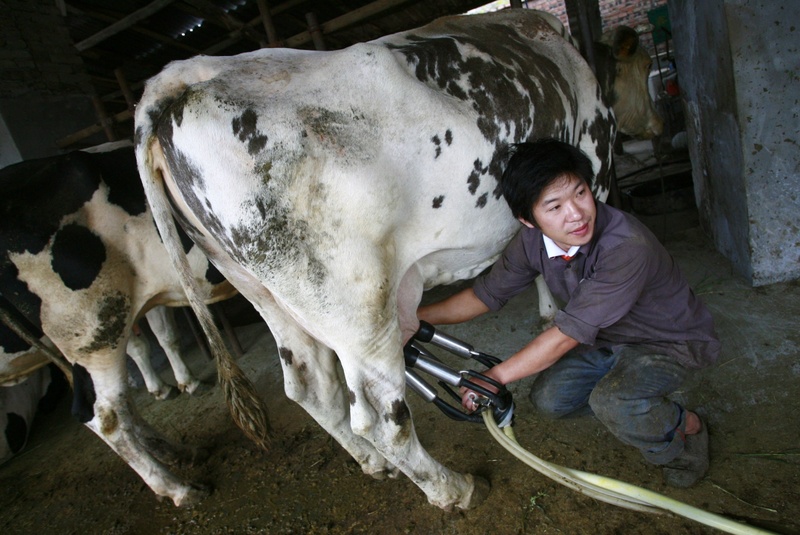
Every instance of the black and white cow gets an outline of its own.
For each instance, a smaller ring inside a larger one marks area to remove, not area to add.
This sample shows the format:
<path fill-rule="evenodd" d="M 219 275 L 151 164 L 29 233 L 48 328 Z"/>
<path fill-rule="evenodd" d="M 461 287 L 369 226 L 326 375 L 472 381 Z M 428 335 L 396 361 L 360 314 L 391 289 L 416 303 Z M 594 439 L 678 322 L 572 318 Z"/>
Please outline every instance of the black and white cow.
<path fill-rule="evenodd" d="M 472 507 L 482 500 L 486 483 L 441 466 L 418 443 L 405 397 L 403 341 L 417 326 L 415 312 L 424 288 L 473 277 L 492 263 L 519 228 L 499 191 L 498 181 L 509 144 L 539 137 L 555 137 L 577 145 L 589 155 L 598 178 L 593 188 L 600 198 L 606 196 L 615 120 L 594 74 L 548 16 L 518 8 L 488 15 L 443 18 L 420 28 L 331 52 L 267 49 L 232 57 L 200 57 L 171 64 L 149 82 L 136 111 L 136 152 L 141 175 L 162 235 L 173 237 L 171 206 L 192 238 L 266 320 L 278 344 L 287 395 L 304 407 L 360 464 L 365 473 L 378 477 L 403 472 L 423 490 L 430 502 L 445 509 Z M 177 247 L 167 246 L 179 267 L 183 261 Z M 346 386 L 337 379 L 337 362 L 343 370 Z"/>
<path fill-rule="evenodd" d="M 8 386 L 0 385 L 0 465 L 8 461 L 25 447 L 37 412 L 48 412 L 52 410 L 68 387 L 65 377 L 57 367 L 53 364 L 36 369 L 19 382 Z"/>
<path fill-rule="evenodd" d="M 180 388 L 192 391 L 199 385 L 175 350 L 175 331 L 161 305 L 182 306 L 187 304 L 183 288 L 167 257 L 144 194 L 131 145 L 108 152 L 73 152 L 65 155 L 22 162 L 0 170 L 0 305 L 16 318 L 17 322 L 36 336 L 46 337 L 71 363 L 75 389 L 74 414 L 124 458 L 159 493 L 172 496 L 179 502 L 192 492 L 203 497 L 207 491 L 162 476 L 169 471 L 160 462 L 173 462 L 179 455 L 137 416 L 127 393 L 126 349 L 135 356 L 145 349 L 131 334 L 135 322 L 144 314 L 169 357 Z M 205 301 L 212 302 L 232 297 L 236 292 L 188 238 L 183 242 L 191 265 L 191 272 Z M 5 365 L 14 369 L 30 365 L 30 348 L 18 339 L 16 346 L 4 347 Z M 146 450 L 149 456 L 143 460 L 139 453 Z M 140 369 L 148 370 L 140 358 Z M 113 413 L 113 421 L 103 417 Z M 158 476 L 151 476 L 154 465 Z"/>

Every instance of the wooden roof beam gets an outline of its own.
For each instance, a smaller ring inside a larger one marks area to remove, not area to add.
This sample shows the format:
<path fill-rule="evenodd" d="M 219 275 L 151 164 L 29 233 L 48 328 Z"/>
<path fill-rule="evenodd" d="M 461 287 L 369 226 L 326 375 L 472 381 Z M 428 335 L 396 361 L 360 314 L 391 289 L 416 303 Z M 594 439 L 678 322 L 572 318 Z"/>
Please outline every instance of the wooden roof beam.
<path fill-rule="evenodd" d="M 146 6 L 119 20 L 115 23 L 75 45 L 78 51 L 83 51 L 96 45 L 104 40 L 125 30 L 154 14 L 175 1 L 176 0 L 155 0 Z"/>
<path fill-rule="evenodd" d="M 144 28 L 138 24 L 128 28 L 132 31 L 169 46 L 186 51 L 194 55 L 200 54 L 200 50 L 194 47 L 189 46 L 176 40 L 151 30 Z M 95 11 L 76 8 L 68 4 L 67 9 L 69 13 L 86 16 L 105 22 L 114 23 L 120 19 L 106 14 Z M 80 53 L 87 54 L 92 50 L 90 48 Z"/>

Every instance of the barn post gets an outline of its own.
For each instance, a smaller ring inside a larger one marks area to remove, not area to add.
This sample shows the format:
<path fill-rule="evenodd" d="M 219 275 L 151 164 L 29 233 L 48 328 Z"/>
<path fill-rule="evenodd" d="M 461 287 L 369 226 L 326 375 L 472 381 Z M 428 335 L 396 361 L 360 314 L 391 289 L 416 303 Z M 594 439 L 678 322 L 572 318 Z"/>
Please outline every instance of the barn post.
<path fill-rule="evenodd" d="M 317 21 L 316 14 L 312 12 L 308 12 L 306 15 L 306 20 L 309 27 L 308 31 L 312 38 L 316 50 L 325 51 L 326 47 L 322 34 L 322 30 Z"/>
<path fill-rule="evenodd" d="M 581 53 L 587 61 L 594 72 L 596 73 L 596 65 L 592 43 L 600 38 L 602 31 L 602 20 L 600 15 L 599 0 L 565 0 L 565 5 L 569 22 L 571 34 L 580 36 L 580 49 Z"/>
<path fill-rule="evenodd" d="M 125 99 L 129 111 L 132 116 L 135 112 L 135 105 L 136 101 L 125 76 L 121 68 L 116 68 L 114 71 L 115 76 Z"/>
<path fill-rule="evenodd" d="M 105 132 L 106 136 L 109 141 L 116 141 L 116 136 L 113 129 L 113 124 L 106 111 L 103 103 L 99 96 L 96 95 L 91 98 L 100 124 Z"/>
<path fill-rule="evenodd" d="M 258 0 L 257 3 L 260 13 L 263 26 L 267 35 L 269 47 L 278 47 L 282 46 L 281 40 L 279 38 L 266 0 Z"/>

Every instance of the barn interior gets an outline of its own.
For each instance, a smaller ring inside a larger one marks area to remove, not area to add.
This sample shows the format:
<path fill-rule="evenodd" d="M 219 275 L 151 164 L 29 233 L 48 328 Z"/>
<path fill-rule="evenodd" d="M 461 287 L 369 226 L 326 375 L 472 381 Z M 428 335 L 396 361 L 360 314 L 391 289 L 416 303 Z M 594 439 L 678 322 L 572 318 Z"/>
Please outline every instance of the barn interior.
<path fill-rule="evenodd" d="M 575 34 L 594 37 L 620 20 L 638 29 L 655 62 L 649 87 L 666 125 L 659 140 L 622 140 L 615 161 L 621 206 L 643 220 L 665 244 L 694 288 L 713 312 L 724 348 L 720 363 L 694 377 L 677 395 L 707 418 L 711 432 L 712 469 L 698 487 L 679 491 L 663 486 L 657 469 L 642 462 L 591 419 L 558 424 L 537 418 L 526 398 L 530 382 L 522 381 L 512 390 L 518 403 L 517 434 L 522 444 L 552 462 L 614 477 L 774 533 L 800 533 L 799 334 L 800 261 L 798 124 L 796 34 L 800 15 L 789 0 L 716 0 L 699 4 L 688 1 L 537 0 L 512 4 L 556 13 Z M 138 406 L 144 417 L 173 439 L 210 450 L 206 463 L 185 470 L 213 482 L 217 491 L 201 505 L 187 511 L 159 501 L 123 462 L 69 416 L 69 401 L 39 419 L 24 454 L 0 468 L 0 524 L 5 532 L 212 533 L 717 533 L 687 519 L 630 512 L 591 500 L 529 471 L 491 441 L 484 428 L 451 421 L 420 400 L 411 400 L 417 433 L 430 454 L 449 466 L 484 474 L 493 482 L 493 493 L 484 507 L 465 513 L 445 513 L 432 507 L 409 481 L 376 482 L 362 475 L 343 450 L 283 393 L 275 343 L 246 302 L 237 298 L 218 306 L 233 321 L 244 351 L 239 361 L 267 400 L 278 435 L 272 452 L 261 452 L 242 436 L 230 420 L 218 389 L 159 403 L 142 392 L 135 367 L 130 368 Z M 171 61 L 200 54 L 231 55 L 271 46 L 334 50 L 485 6 L 485 0 L 4 0 L 0 60 L 0 167 L 133 136 L 132 112 L 145 82 Z M 447 331 L 490 353 L 505 357 L 542 329 L 520 300 L 503 311 Z M 191 333 L 191 320 L 180 315 L 190 367 L 213 384 L 214 368 Z M 150 340 L 163 376 L 172 381 L 171 372 L 154 339 Z M 432 290 L 424 299 L 433 300 L 459 289 L 459 285 Z M 510 2 L 494 2 L 486 9 L 505 8 Z"/>

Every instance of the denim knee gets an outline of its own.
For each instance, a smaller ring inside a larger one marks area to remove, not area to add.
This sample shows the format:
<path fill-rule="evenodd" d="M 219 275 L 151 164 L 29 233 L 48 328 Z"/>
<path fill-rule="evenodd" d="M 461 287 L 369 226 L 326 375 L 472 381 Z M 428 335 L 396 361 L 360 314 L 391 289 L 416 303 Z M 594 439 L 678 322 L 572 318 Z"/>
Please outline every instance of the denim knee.
<path fill-rule="evenodd" d="M 614 390 L 609 389 L 605 389 L 601 386 L 595 388 L 592 392 L 589 398 L 589 405 L 597 418 L 613 432 L 621 424 L 626 421 L 638 400 L 627 400 L 620 398 Z"/>
<path fill-rule="evenodd" d="M 529 399 L 539 414 L 549 419 L 556 419 L 587 414 L 591 412 L 586 402 L 572 399 L 566 399 L 563 394 L 563 390 L 557 385 L 544 381 L 537 381 L 534 382 L 529 395 Z"/>

